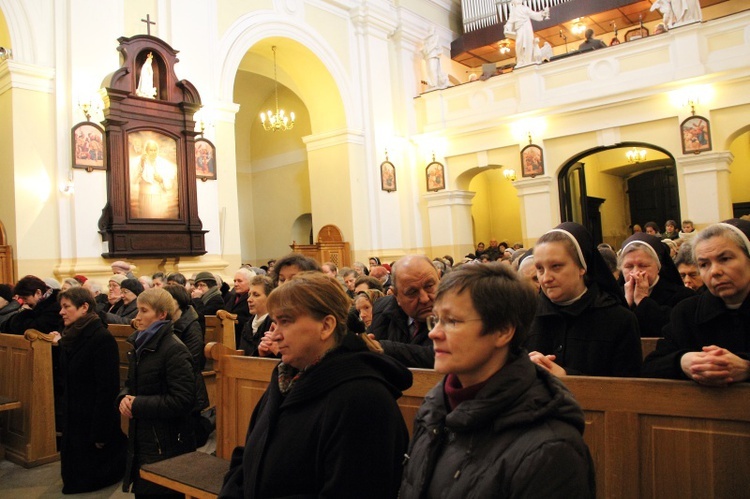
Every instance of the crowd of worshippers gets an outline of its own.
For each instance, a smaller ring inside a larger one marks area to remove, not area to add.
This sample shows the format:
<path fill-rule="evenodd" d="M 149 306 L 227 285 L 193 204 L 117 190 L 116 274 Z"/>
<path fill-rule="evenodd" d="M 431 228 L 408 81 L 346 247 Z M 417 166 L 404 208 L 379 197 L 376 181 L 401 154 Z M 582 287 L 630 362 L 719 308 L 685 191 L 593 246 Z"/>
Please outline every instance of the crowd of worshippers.
<path fill-rule="evenodd" d="M 685 220 L 681 233 L 670 220 L 664 237 L 652 222 L 634 230 L 617 251 L 606 244 L 597 244 L 584 226 L 566 221 L 541 236 L 530 250 L 492 240 L 456 264 L 450 256 L 406 255 L 389 264 L 375 257 L 346 269 L 294 253 L 270 262 L 266 268 L 242 266 L 233 276 L 233 287 L 211 272 L 200 272 L 188 279 L 179 274 L 135 278 L 127 262 L 115 262 L 106 294 L 82 275 L 58 283 L 28 275 L 13 286 L 0 284 L 0 332 L 18 334 L 32 328 L 52 335 L 58 347 L 53 352 L 57 425 L 60 438 L 64 494 L 96 490 L 121 480 L 136 496 L 170 492 L 139 477 L 139 466 L 194 450 L 211 431 L 202 412 L 209 404 L 202 378 L 204 317 L 223 309 L 237 315 L 236 346 L 246 355 L 281 359 L 251 419 L 246 446 L 235 449 L 220 497 L 265 497 L 327 495 L 366 497 L 500 496 L 593 497 L 593 463 L 582 439 L 585 417 L 563 383 L 567 375 L 668 378 L 724 387 L 750 378 L 750 219 L 729 219 L 697 231 Z M 426 396 L 416 417 L 411 443 L 395 400 L 413 381 L 408 367 L 435 369 L 446 377 Z M 120 390 L 117 345 L 105 325 L 114 323 L 133 324 L 127 384 Z M 641 337 L 659 337 L 655 350 L 642 360 Z M 119 416 L 130 417 L 129 439 L 120 431 Z"/>

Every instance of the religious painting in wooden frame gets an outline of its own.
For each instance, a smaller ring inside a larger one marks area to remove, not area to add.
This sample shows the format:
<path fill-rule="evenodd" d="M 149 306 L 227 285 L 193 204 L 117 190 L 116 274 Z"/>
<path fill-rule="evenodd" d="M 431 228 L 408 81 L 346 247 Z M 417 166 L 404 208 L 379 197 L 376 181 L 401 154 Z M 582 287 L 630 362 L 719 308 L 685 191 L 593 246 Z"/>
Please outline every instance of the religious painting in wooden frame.
<path fill-rule="evenodd" d="M 97 124 L 90 122 L 81 122 L 74 126 L 71 131 L 73 160 L 72 164 L 73 168 L 85 169 L 89 172 L 96 170 L 106 170 L 103 134 L 103 129 Z"/>
<path fill-rule="evenodd" d="M 203 138 L 195 140 L 195 154 L 196 178 L 204 181 L 217 179 L 216 162 L 216 149 L 212 142 Z"/>
<path fill-rule="evenodd" d="M 395 166 L 389 161 L 387 160 L 380 164 L 381 188 L 382 190 L 388 192 L 394 192 L 397 190 L 396 177 Z"/>
<path fill-rule="evenodd" d="M 710 125 L 708 119 L 698 115 L 693 115 L 682 122 L 680 126 L 682 148 L 683 154 L 687 154 L 691 153 L 698 154 L 701 152 L 713 150 L 710 135 Z"/>
<path fill-rule="evenodd" d="M 534 178 L 538 175 L 544 175 L 544 167 L 543 152 L 541 147 L 534 144 L 529 144 L 522 149 L 520 154 L 521 158 L 522 172 L 522 177 L 529 177 Z"/>
<path fill-rule="evenodd" d="M 129 207 L 130 217 L 134 219 L 158 219 L 175 220 L 179 218 L 179 189 L 180 181 L 178 177 L 177 158 L 177 140 L 170 136 L 154 131 L 145 130 L 128 133 Z"/>
<path fill-rule="evenodd" d="M 445 180 L 444 165 L 434 160 L 434 156 L 432 161 L 426 168 L 426 174 L 427 192 L 436 192 L 446 188 Z"/>

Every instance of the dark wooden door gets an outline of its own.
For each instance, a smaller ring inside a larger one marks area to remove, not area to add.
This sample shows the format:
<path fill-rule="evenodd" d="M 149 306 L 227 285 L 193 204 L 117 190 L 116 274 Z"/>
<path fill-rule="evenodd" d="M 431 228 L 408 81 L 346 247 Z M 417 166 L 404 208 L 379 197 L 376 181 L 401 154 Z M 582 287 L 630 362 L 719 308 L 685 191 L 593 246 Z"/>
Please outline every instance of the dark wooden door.
<path fill-rule="evenodd" d="M 646 222 L 655 221 L 663 232 L 665 220 L 674 219 L 679 227 L 681 223 L 680 216 L 679 199 L 675 169 L 671 167 L 647 172 L 638 175 L 628 180 L 628 192 L 630 208 L 631 223 L 643 226 Z"/>

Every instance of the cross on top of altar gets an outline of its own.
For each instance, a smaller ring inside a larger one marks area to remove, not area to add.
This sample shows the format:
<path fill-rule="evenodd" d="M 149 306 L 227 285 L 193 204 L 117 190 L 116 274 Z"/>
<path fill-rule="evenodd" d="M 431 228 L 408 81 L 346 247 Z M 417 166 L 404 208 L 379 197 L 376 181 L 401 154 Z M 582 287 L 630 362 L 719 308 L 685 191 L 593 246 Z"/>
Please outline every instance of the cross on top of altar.
<path fill-rule="evenodd" d="M 146 19 L 141 19 L 141 23 L 142 22 L 146 23 L 147 30 L 147 34 L 150 36 L 151 35 L 150 31 L 151 25 L 155 25 L 157 23 L 155 22 L 150 20 L 150 14 L 147 14 Z"/>

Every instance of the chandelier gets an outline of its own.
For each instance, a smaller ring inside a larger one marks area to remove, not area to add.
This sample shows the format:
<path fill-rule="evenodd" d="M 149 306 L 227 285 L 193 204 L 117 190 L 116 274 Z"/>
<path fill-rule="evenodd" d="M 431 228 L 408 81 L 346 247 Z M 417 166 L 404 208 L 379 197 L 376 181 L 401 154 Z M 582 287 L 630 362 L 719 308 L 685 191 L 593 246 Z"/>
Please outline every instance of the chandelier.
<path fill-rule="evenodd" d="M 290 130 L 294 127 L 295 119 L 294 112 L 290 112 L 288 117 L 283 109 L 279 109 L 278 98 L 278 83 L 277 76 L 276 53 L 276 46 L 272 46 L 272 50 L 274 55 L 274 83 L 275 105 L 275 114 L 270 110 L 264 113 L 260 112 L 260 118 L 263 126 L 266 131 L 285 131 Z"/>
<path fill-rule="evenodd" d="M 638 149 L 634 147 L 626 152 L 626 157 L 629 163 L 639 163 L 645 160 L 648 152 L 644 149 Z"/>

